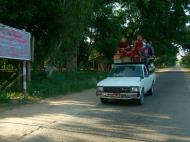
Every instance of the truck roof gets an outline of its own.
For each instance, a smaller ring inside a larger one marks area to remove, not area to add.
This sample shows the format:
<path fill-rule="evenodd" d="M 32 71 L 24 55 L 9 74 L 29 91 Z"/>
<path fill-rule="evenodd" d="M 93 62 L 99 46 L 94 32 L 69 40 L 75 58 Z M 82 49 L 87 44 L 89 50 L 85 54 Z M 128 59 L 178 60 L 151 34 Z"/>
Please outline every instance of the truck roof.
<path fill-rule="evenodd" d="M 125 63 L 114 63 L 114 65 L 145 65 L 145 66 L 147 65 L 143 62 L 127 62 Z"/>

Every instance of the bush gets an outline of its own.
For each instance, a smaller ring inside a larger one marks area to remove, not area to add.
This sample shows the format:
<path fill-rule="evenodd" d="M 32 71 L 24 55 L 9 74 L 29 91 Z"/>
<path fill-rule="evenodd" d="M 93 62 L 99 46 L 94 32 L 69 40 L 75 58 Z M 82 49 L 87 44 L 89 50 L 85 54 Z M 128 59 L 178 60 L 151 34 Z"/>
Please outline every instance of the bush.
<path fill-rule="evenodd" d="M 14 92 L 8 91 L 10 92 L 6 91 L 8 92 L 1 92 L 0 95 L 0 103 L 8 103 L 12 100 L 20 100 L 22 97 L 23 99 L 23 97 L 22 93 Z"/>
<path fill-rule="evenodd" d="M 106 77 L 107 73 L 97 72 L 85 72 L 65 73 L 55 72 L 51 77 L 47 77 L 41 72 L 34 72 L 36 73 L 32 73 L 33 77 L 32 80 L 28 86 L 28 93 L 25 99 L 23 100 L 28 100 L 32 101 L 33 100 L 38 100 L 43 98 L 47 98 L 59 95 L 63 95 L 68 93 L 77 92 L 96 87 L 97 82 L 102 79 Z M 0 92 L 0 102 L 3 103 L 7 103 L 16 101 L 20 102 L 23 98 L 23 94 L 20 92 L 15 92 L 11 89 L 4 92 Z"/>
<path fill-rule="evenodd" d="M 180 62 L 181 66 L 186 67 L 190 67 L 190 53 L 188 54 L 182 58 L 181 63 Z"/>
<path fill-rule="evenodd" d="M 56 72 L 49 78 L 44 77 L 36 75 L 34 79 L 33 77 L 31 84 L 29 86 L 29 94 L 33 96 L 44 97 L 50 97 L 63 94 L 81 91 L 87 89 L 93 88 L 96 87 L 97 82 L 102 79 L 106 76 L 106 73 L 92 72 L 85 72 L 67 73 L 60 73 Z"/>

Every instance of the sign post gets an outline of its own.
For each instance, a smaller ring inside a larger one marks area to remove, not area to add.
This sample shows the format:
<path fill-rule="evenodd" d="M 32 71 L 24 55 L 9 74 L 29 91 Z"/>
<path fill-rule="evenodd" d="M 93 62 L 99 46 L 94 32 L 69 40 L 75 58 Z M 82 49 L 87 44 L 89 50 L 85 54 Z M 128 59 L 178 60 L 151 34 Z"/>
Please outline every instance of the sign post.
<path fill-rule="evenodd" d="M 27 32 L 23 30 L 20 30 L 13 28 L 0 24 L 0 57 L 2 58 L 15 59 L 25 61 L 30 61 L 31 59 L 31 54 L 30 41 L 31 37 L 30 33 Z"/>
<path fill-rule="evenodd" d="M 26 96 L 27 86 L 27 69 L 26 71 L 27 64 L 31 59 L 31 34 L 23 30 L 16 29 L 5 25 L 0 24 L 0 58 L 14 59 L 21 60 L 23 63 L 23 94 L 24 98 Z"/>
<path fill-rule="evenodd" d="M 26 70 L 26 61 L 23 61 L 23 97 L 25 98 L 26 97 L 27 89 L 27 83 Z"/>

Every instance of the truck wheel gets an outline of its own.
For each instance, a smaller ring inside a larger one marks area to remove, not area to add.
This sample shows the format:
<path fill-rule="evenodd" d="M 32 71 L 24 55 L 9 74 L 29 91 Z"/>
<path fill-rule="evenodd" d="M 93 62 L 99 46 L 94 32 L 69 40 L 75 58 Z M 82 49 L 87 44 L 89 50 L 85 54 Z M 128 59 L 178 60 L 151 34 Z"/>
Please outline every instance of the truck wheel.
<path fill-rule="evenodd" d="M 152 86 L 150 90 L 148 91 L 148 95 L 153 96 L 154 94 L 154 84 L 152 84 Z"/>
<path fill-rule="evenodd" d="M 137 101 L 138 105 L 143 105 L 144 103 L 144 91 L 142 91 L 142 93 L 140 97 Z"/>
<path fill-rule="evenodd" d="M 102 104 L 107 104 L 108 103 L 108 99 L 106 98 L 102 98 L 100 99 Z"/>

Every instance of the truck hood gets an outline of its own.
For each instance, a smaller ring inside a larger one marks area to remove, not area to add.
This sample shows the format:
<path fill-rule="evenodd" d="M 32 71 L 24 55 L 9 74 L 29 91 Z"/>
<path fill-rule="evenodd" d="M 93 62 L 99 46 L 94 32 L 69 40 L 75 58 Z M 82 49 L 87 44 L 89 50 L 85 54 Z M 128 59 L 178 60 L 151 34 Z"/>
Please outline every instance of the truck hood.
<path fill-rule="evenodd" d="M 96 85 L 99 86 L 104 86 L 102 87 L 107 86 L 113 86 L 111 87 L 116 86 L 116 87 L 119 86 L 139 86 L 141 81 L 140 77 L 109 77 L 101 81 Z"/>

